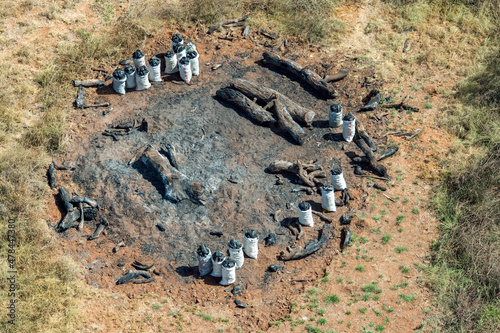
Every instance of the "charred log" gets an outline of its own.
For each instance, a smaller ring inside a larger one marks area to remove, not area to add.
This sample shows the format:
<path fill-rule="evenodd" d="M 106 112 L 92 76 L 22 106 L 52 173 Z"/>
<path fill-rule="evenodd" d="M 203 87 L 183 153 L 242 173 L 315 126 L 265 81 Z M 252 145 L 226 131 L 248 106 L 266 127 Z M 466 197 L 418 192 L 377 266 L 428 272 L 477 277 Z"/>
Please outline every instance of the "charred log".
<path fill-rule="evenodd" d="M 306 257 L 314 253 L 319 250 L 327 244 L 332 234 L 331 228 L 329 224 L 324 224 L 319 240 L 313 240 L 307 244 L 305 248 L 296 250 L 289 253 L 281 252 L 280 259 L 284 261 L 295 260 L 301 259 Z"/>

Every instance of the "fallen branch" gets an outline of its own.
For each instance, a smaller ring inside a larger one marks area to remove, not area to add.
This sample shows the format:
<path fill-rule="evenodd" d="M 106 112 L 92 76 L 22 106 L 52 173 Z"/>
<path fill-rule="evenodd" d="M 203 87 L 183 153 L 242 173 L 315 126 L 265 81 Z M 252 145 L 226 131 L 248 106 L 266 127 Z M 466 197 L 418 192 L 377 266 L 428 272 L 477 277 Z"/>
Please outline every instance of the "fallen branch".
<path fill-rule="evenodd" d="M 73 80 L 73 86 L 76 87 L 86 87 L 84 88 L 93 87 L 100 87 L 105 85 L 106 84 L 102 81 L 97 79 L 91 79 L 87 80 Z"/>
<path fill-rule="evenodd" d="M 238 90 L 251 99 L 256 99 L 261 102 L 270 104 L 276 99 L 280 99 L 281 103 L 285 106 L 294 120 L 300 123 L 304 123 L 306 126 L 310 126 L 315 116 L 315 112 L 311 110 L 301 106 L 288 98 L 288 97 L 274 90 L 244 79 L 235 79 L 230 82 L 231 87 Z"/>
<path fill-rule="evenodd" d="M 384 108 L 389 109 L 393 108 L 397 110 L 403 109 L 404 110 L 411 110 L 415 112 L 419 112 L 420 110 L 417 108 L 404 103 L 408 97 L 406 95 L 400 103 L 392 104 L 388 104 L 384 105 Z"/>
<path fill-rule="evenodd" d="M 55 186 L 56 180 L 54 172 L 55 167 L 55 163 L 53 161 L 49 166 L 47 174 L 48 180 L 49 185 L 52 190 Z"/>
<path fill-rule="evenodd" d="M 113 253 L 117 253 L 120 248 L 126 246 L 126 245 L 124 241 L 120 241 L 113 249 L 112 251 Z"/>
<path fill-rule="evenodd" d="M 289 253 L 282 252 L 280 255 L 280 259 L 284 261 L 295 260 L 304 258 L 314 253 L 319 250 L 327 244 L 332 234 L 331 228 L 329 224 L 324 224 L 319 240 L 314 240 L 308 243 L 304 249 L 299 249 Z"/>
<path fill-rule="evenodd" d="M 70 201 L 71 200 L 70 196 L 69 191 L 68 189 L 64 187 L 60 187 L 59 190 L 59 194 L 62 202 L 65 209 L 66 213 L 69 213 L 73 208 L 73 206 Z"/>
<path fill-rule="evenodd" d="M 100 235 L 107 225 L 108 226 L 110 225 L 104 217 L 102 218 L 101 218 L 100 222 L 93 234 L 88 237 L 87 239 L 89 240 L 93 240 L 100 237 Z"/>
<path fill-rule="evenodd" d="M 324 96 L 328 98 L 336 98 L 339 96 L 337 92 L 334 87 L 324 80 L 316 73 L 308 70 L 297 63 L 291 60 L 269 52 L 264 52 L 263 55 L 264 59 L 264 63 L 271 64 L 282 68 L 296 75 L 305 81 L 309 84 L 316 90 Z"/>
<path fill-rule="evenodd" d="M 148 265 L 142 264 L 141 262 L 135 261 L 131 264 L 134 268 L 135 268 L 139 270 L 143 270 L 144 271 L 148 270 L 154 266 L 154 264 Z"/>
<path fill-rule="evenodd" d="M 333 223 L 334 221 L 333 219 L 329 217 L 322 213 L 316 211 L 312 211 L 312 213 L 316 215 L 326 222 L 329 223 Z"/>
<path fill-rule="evenodd" d="M 395 203 L 396 201 L 390 197 L 383 193 L 382 192 L 383 196 L 384 196 L 391 201 Z"/>
<path fill-rule="evenodd" d="M 304 143 L 306 134 L 302 127 L 295 122 L 285 106 L 282 103 L 278 98 L 274 102 L 275 110 L 279 125 L 289 133 L 297 143 L 301 145 Z"/>
<path fill-rule="evenodd" d="M 129 271 L 115 283 L 118 285 L 123 284 L 131 282 L 135 284 L 146 283 L 150 282 L 155 281 L 155 278 L 151 276 L 151 274 L 145 271 L 139 270 L 129 270 Z M 143 279 L 136 279 L 139 277 L 143 277 Z"/>
<path fill-rule="evenodd" d="M 220 27 L 224 25 L 226 25 L 241 22 L 246 20 L 249 16 L 250 15 L 246 15 L 240 18 L 222 21 L 217 23 L 208 30 L 207 34 L 211 34 Z"/>
<path fill-rule="evenodd" d="M 83 231 L 84 222 L 84 218 L 85 218 L 84 214 L 83 205 L 80 201 L 79 205 L 79 209 L 81 214 L 80 218 L 80 222 L 78 226 L 77 225 L 77 230 L 81 231 L 82 229 Z"/>
<path fill-rule="evenodd" d="M 278 35 L 270 33 L 263 29 L 261 29 L 260 32 L 262 35 L 271 39 L 278 39 L 279 37 Z"/>
<path fill-rule="evenodd" d="M 265 110 L 258 105 L 240 92 L 233 89 L 227 88 L 222 88 L 217 91 L 216 94 L 218 97 L 238 107 L 252 118 L 261 124 L 268 123 L 272 123 L 276 122 L 276 121 L 271 113 Z"/>
<path fill-rule="evenodd" d="M 242 36 L 245 40 L 249 35 L 250 31 L 250 27 L 252 26 L 248 25 L 247 25 L 242 33 Z"/>
<path fill-rule="evenodd" d="M 356 144 L 362 151 L 365 154 L 367 161 L 373 169 L 377 171 L 381 176 L 389 178 L 387 172 L 387 168 L 381 164 L 377 160 L 377 156 L 373 152 L 371 147 L 369 147 L 365 140 L 361 135 L 361 132 L 364 132 L 364 128 L 360 122 L 356 122 L 356 132 L 354 140 Z"/>
<path fill-rule="evenodd" d="M 323 81 L 328 82 L 334 82 L 339 81 L 346 77 L 347 76 L 349 72 L 345 70 L 341 70 L 334 74 L 328 75 L 326 75 L 323 80 Z"/>
<path fill-rule="evenodd" d="M 97 202 L 93 199 L 87 197 L 75 196 L 70 201 L 71 203 L 76 204 L 85 203 L 92 207 L 96 207 L 98 206 Z"/>

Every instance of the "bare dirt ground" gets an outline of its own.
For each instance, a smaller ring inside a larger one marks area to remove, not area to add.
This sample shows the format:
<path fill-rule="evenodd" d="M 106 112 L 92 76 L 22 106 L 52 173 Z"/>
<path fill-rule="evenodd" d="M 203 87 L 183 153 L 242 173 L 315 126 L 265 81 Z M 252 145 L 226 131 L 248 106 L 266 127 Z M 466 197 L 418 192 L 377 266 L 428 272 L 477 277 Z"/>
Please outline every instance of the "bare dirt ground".
<path fill-rule="evenodd" d="M 426 206 L 441 158 L 445 155 L 451 142 L 436 126 L 434 120 L 442 98 L 436 88 L 448 89 L 455 81 L 434 76 L 422 69 L 403 84 L 380 77 L 384 64 L 372 49 L 373 62 L 362 61 L 361 56 L 370 50 L 372 40 L 362 31 L 374 14 L 367 3 L 356 7 L 347 7 L 337 14 L 355 27 L 344 43 L 330 49 L 290 41 L 279 52 L 323 75 L 347 68 L 351 74 L 335 84 L 341 96 L 336 102 L 360 119 L 376 142 L 383 145 L 399 145 L 399 153 L 384 161 L 392 178 L 389 183 L 354 176 L 352 157 L 363 153 L 353 144 L 341 141 L 339 131 L 328 128 L 328 107 L 331 102 L 323 99 L 297 78 L 278 69 L 261 65 L 262 51 L 275 48 L 278 43 L 255 33 L 247 40 L 225 41 L 198 31 L 180 31 L 196 44 L 200 54 L 201 76 L 193 79 L 192 85 L 179 84 L 179 75 L 169 75 L 146 91 L 115 95 L 109 83 L 98 90 L 85 89 L 86 102 L 110 102 L 114 110 L 103 116 L 103 108 L 74 110 L 68 150 L 54 159 L 59 163 L 75 165 L 76 170 L 57 172 L 57 184 L 97 200 L 110 224 L 106 235 L 89 242 L 86 237 L 94 231 L 96 222 L 87 223 L 81 232 L 71 229 L 62 234 L 54 232 L 54 236 L 68 255 L 81 264 L 84 279 L 96 293 L 87 299 L 85 328 L 80 331 L 136 332 L 205 331 L 276 332 L 305 329 L 306 325 L 342 332 L 372 330 L 381 325 L 389 332 L 408 332 L 419 328 L 433 311 L 430 293 L 421 282 L 418 266 L 426 264 L 431 242 L 437 238 L 436 219 Z M 341 159 L 346 180 L 354 199 L 349 207 L 339 207 L 333 217 L 334 236 L 324 248 L 306 259 L 284 263 L 278 260 L 279 253 L 289 247 L 301 247 L 316 237 L 324 222 L 315 216 L 315 228 L 305 228 L 305 236 L 299 241 L 273 217 L 275 210 L 282 210 L 286 218 L 297 218 L 297 203 L 308 200 L 316 211 L 320 209 L 321 195 L 291 191 L 301 186 L 294 176 L 282 176 L 283 185 L 276 185 L 277 176 L 264 171 L 274 159 L 315 161 L 329 171 L 332 157 Z M 275 89 L 317 113 L 312 127 L 306 129 L 307 139 L 303 146 L 295 145 L 290 136 L 278 128 L 259 126 L 231 106 L 217 99 L 215 92 L 233 78 L 244 78 Z M 186 201 L 176 204 L 164 200 L 155 179 L 135 160 L 148 145 L 159 146 L 171 142 L 181 155 L 181 171 L 208 188 L 207 205 L 201 206 Z M 224 250 L 231 238 L 243 239 L 244 231 L 255 229 L 261 238 L 258 260 L 246 258 L 245 265 L 237 271 L 237 282 L 245 287 L 239 298 L 249 306 L 245 309 L 236 308 L 233 295 L 213 277 L 198 277 L 195 249 L 202 243 L 214 250 Z M 378 108 L 374 112 L 358 113 L 361 101 L 374 87 L 398 101 L 405 95 L 412 95 L 411 103 L 421 111 L 411 113 Z M 129 270 L 134 260 L 154 264 L 160 274 L 152 284 L 115 286 L 116 280 Z M 148 131 L 137 131 L 116 141 L 101 134 L 109 125 L 128 118 L 147 119 Z M 339 217 L 352 207 L 355 213 L 351 226 L 356 241 L 341 254 Z M 168 30 L 158 34 L 165 37 L 148 40 L 139 46 L 149 56 L 165 52 L 173 31 Z M 63 217 L 55 191 L 47 212 L 48 224 L 53 225 Z M 412 131 L 418 128 L 424 129 L 418 137 L 410 141 L 384 133 L 394 130 Z M 276 246 L 265 247 L 262 241 L 271 231 L 279 236 Z M 268 265 L 282 264 L 284 269 L 276 273 L 266 272 Z M 385 193 L 367 185 L 375 183 L 389 187 Z M 112 248 L 123 239 L 127 245 L 114 254 Z M 362 286 L 376 285 L 377 292 L 364 292 Z M 330 305 L 328 295 L 337 295 L 340 301 Z M 430 96 L 433 108 L 425 108 L 426 96 Z M 209 231 L 222 231 L 223 237 L 210 236 Z M 116 64 L 96 64 L 112 71 Z M 370 175 L 373 171 L 366 165 L 363 169 Z M 384 234 L 391 237 L 386 243 L 382 241 Z M 216 64 L 223 65 L 215 71 L 210 70 Z"/>

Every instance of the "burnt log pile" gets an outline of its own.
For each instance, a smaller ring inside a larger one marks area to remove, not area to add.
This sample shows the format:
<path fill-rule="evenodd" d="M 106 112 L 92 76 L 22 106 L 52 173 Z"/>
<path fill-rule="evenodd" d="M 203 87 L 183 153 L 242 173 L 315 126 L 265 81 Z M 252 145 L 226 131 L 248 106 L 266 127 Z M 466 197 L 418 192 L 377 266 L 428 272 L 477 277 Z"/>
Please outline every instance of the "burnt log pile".
<path fill-rule="evenodd" d="M 83 228 L 84 221 L 91 221 L 96 219 L 99 215 L 99 205 L 94 199 L 86 197 L 78 196 L 71 197 L 68 189 L 64 187 L 59 187 L 58 192 L 64 215 L 63 219 L 54 228 L 59 232 L 63 232 L 73 227 L 77 228 L 78 230 L 82 230 Z M 107 225 L 107 222 L 103 222 L 104 218 L 101 218 L 99 224 L 103 226 L 99 232 L 93 234 L 97 236 L 91 239 L 97 238 Z M 90 236 L 88 240 L 91 240 Z"/>

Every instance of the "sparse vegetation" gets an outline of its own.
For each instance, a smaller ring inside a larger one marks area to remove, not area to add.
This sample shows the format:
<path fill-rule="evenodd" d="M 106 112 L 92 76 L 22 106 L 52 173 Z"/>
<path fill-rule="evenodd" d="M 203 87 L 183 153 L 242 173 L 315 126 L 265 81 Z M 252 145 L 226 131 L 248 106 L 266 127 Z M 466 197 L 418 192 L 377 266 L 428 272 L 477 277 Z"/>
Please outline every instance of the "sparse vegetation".
<path fill-rule="evenodd" d="M 325 299 L 325 303 L 330 304 L 334 304 L 339 302 L 340 300 L 338 296 L 334 294 L 330 294 L 332 295 L 328 295 Z"/>

